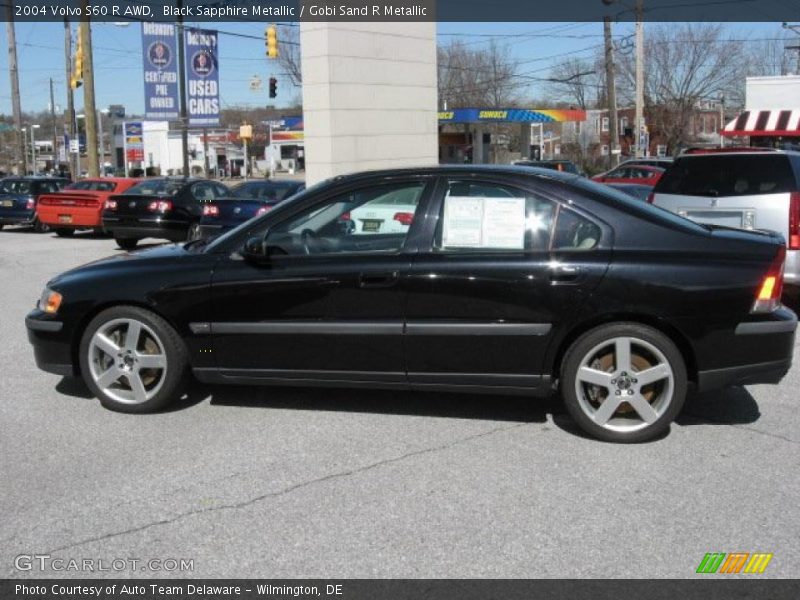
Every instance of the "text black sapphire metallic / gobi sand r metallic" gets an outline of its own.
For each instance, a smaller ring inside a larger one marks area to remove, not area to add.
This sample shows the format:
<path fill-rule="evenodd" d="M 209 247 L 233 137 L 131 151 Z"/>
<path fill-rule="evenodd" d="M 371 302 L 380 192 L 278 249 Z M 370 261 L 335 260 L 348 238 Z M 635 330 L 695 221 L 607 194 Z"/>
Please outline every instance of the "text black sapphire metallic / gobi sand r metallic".
<path fill-rule="evenodd" d="M 154 411 L 178 397 L 188 372 L 202 381 L 224 383 L 371 387 L 545 395 L 557 386 L 572 416 L 589 434 L 611 441 L 646 441 L 667 429 L 681 408 L 688 386 L 705 391 L 733 384 L 778 383 L 791 366 L 797 317 L 780 303 L 785 244 L 779 235 L 700 225 L 576 176 L 526 168 L 443 167 L 368 173 L 339 177 L 310 189 L 209 243 L 199 241 L 117 256 L 64 273 L 50 282 L 26 322 L 38 365 L 46 371 L 83 378 L 106 407 L 127 412 Z"/>

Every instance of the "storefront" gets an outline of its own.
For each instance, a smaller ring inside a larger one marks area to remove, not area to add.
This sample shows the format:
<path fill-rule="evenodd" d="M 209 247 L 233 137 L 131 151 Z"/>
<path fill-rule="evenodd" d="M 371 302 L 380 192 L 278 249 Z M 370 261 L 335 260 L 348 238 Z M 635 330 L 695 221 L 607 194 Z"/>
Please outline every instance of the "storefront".
<path fill-rule="evenodd" d="M 746 106 L 744 111 L 726 125 L 721 133 L 724 137 L 735 140 L 740 145 L 747 145 L 755 147 L 767 147 L 788 150 L 800 150 L 800 76 L 791 75 L 776 77 L 760 77 L 746 78 Z"/>

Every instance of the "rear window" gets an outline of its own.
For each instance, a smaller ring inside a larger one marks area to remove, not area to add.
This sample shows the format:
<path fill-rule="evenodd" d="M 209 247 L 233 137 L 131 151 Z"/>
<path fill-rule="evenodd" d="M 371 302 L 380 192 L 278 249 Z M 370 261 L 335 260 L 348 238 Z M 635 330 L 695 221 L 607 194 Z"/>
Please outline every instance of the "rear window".
<path fill-rule="evenodd" d="M 232 189 L 231 194 L 234 198 L 245 199 L 254 199 L 280 201 L 294 194 L 299 189 L 299 184 L 290 182 L 289 183 L 273 182 L 253 182 L 241 184 Z"/>
<path fill-rule="evenodd" d="M 165 180 L 150 180 L 145 182 L 134 185 L 123 193 L 123 195 L 134 195 L 157 196 L 163 197 L 166 196 L 172 196 L 179 192 L 185 184 L 184 182 Z"/>
<path fill-rule="evenodd" d="M 734 196 L 786 193 L 797 189 L 795 176 L 788 158 L 784 155 L 727 154 L 729 155 L 702 155 L 678 158 L 662 177 L 654 189 L 658 193 L 711 197 Z"/>
<path fill-rule="evenodd" d="M 66 189 L 71 190 L 97 191 L 104 192 L 113 192 L 116 187 L 116 183 L 108 181 L 101 181 L 86 180 L 82 181 L 79 181 L 66 187 Z"/>
<path fill-rule="evenodd" d="M 12 194 L 30 194 L 32 189 L 31 182 L 24 180 L 5 180 L 0 185 L 0 192 Z"/>

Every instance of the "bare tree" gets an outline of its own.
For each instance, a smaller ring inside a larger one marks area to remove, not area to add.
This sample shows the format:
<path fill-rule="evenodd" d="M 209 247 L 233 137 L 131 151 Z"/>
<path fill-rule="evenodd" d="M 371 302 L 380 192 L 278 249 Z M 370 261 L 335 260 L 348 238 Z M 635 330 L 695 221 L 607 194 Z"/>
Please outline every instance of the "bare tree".
<path fill-rule="evenodd" d="M 692 23 L 653 26 L 648 28 L 645 47 L 645 100 L 649 126 L 664 137 L 670 153 L 691 140 L 690 124 L 694 112 L 700 100 L 717 98 L 723 94 L 729 97 L 742 83 L 741 66 L 744 62 L 744 51 L 741 43 L 732 43 L 723 36 L 724 29 L 719 25 Z M 621 97 L 631 103 L 634 94 L 635 62 L 632 56 L 622 56 L 619 62 L 621 84 L 618 88 Z"/>
<path fill-rule="evenodd" d="M 512 57 L 509 47 L 493 41 L 483 47 L 472 48 L 459 40 L 438 48 L 438 85 L 440 106 L 451 108 L 478 106 L 495 107 L 515 105 L 518 101 L 520 93 L 525 84 L 518 76 L 518 64 Z"/>
<path fill-rule="evenodd" d="M 598 63 L 597 59 L 587 59 L 572 57 L 557 63 L 550 72 L 549 78 L 554 97 L 567 97 L 571 105 L 583 110 L 596 107 L 598 100 L 598 91 L 604 81 L 602 74 L 602 65 Z"/>
<path fill-rule="evenodd" d="M 286 74 L 288 75 L 292 84 L 299 87 L 302 83 L 301 58 L 299 27 L 280 26 L 278 34 L 279 44 L 279 50 L 278 63 Z"/>

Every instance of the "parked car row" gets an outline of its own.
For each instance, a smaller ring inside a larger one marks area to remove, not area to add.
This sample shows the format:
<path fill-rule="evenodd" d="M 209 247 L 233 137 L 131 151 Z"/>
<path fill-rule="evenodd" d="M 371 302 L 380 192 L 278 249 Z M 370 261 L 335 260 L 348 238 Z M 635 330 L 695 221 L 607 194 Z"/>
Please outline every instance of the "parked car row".
<path fill-rule="evenodd" d="M 87 178 L 71 184 L 65 179 L 46 177 L 12 177 L 0 180 L 0 230 L 5 225 L 28 225 L 40 232 L 52 230 L 61 237 L 70 237 L 78 230 L 92 230 L 112 235 L 121 249 L 134 249 L 141 239 L 148 237 L 177 241 L 196 239 L 200 237 L 217 235 L 271 208 L 304 188 L 302 181 L 256 180 L 242 183 L 231 189 L 216 181 L 188 178 Z"/>

